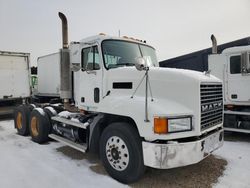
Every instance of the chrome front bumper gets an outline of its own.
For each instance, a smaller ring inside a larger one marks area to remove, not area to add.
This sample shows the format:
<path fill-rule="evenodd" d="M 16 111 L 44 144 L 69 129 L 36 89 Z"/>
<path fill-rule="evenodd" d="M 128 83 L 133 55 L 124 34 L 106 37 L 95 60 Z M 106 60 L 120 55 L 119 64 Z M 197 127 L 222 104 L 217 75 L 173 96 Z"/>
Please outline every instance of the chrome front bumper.
<path fill-rule="evenodd" d="M 166 169 L 184 166 L 197 163 L 199 162 L 211 154 L 215 150 L 219 148 L 223 145 L 223 129 L 216 132 L 207 136 L 200 140 L 182 143 L 161 144 L 155 143 L 143 142 L 142 145 L 143 147 L 144 165 L 150 167 L 162 169 Z"/>

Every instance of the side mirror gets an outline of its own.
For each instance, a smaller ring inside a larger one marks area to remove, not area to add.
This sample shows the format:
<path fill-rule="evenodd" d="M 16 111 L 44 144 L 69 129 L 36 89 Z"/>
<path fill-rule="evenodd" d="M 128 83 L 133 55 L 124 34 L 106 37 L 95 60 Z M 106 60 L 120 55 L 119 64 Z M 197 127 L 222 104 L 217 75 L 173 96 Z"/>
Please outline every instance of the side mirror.
<path fill-rule="evenodd" d="M 244 74 L 250 73 L 250 60 L 249 62 L 250 54 L 247 52 L 245 52 L 241 54 L 241 73 Z"/>
<path fill-rule="evenodd" d="M 144 58 L 143 57 L 140 57 L 136 58 L 135 62 L 135 66 L 138 71 L 141 71 L 146 69 L 146 62 Z"/>
<path fill-rule="evenodd" d="M 82 69 L 81 68 L 81 67 L 79 63 L 72 63 L 70 69 L 71 67 L 71 71 L 76 72 Z"/>

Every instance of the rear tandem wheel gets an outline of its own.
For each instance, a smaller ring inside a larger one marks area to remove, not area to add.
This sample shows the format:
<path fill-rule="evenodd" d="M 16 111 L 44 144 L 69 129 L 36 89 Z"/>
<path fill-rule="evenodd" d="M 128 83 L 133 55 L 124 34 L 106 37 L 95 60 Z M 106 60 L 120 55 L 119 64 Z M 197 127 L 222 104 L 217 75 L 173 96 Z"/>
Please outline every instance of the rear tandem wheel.
<path fill-rule="evenodd" d="M 33 141 L 40 144 L 47 142 L 49 140 L 48 136 L 50 132 L 51 128 L 49 117 L 41 108 L 35 108 L 31 113 L 30 115 L 29 126 L 31 136 Z"/>
<path fill-rule="evenodd" d="M 16 128 L 19 135 L 25 136 L 29 135 L 29 119 L 31 108 L 30 106 L 25 105 L 21 105 L 17 107 L 16 107 L 14 111 L 14 120 L 15 128 Z"/>

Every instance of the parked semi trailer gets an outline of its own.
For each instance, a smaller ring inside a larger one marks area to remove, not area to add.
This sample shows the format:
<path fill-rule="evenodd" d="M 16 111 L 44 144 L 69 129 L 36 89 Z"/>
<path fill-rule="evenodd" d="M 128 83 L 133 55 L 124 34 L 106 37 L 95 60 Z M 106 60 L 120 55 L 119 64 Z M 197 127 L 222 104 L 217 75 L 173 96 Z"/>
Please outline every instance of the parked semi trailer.
<path fill-rule="evenodd" d="M 61 103 L 53 104 L 45 103 L 20 105 L 15 111 L 15 127 L 20 135 L 31 135 L 33 141 L 39 143 L 47 142 L 50 137 L 83 152 L 91 152 L 98 153 L 105 168 L 112 177 L 123 183 L 130 183 L 139 179 L 143 174 L 147 166 L 160 169 L 168 169 L 198 163 L 223 145 L 223 100 L 214 99 L 212 92 L 216 91 L 216 95 L 222 95 L 222 82 L 217 78 L 211 75 L 193 71 L 160 68 L 156 58 L 155 49 L 141 40 L 125 37 L 113 37 L 102 34 L 84 39 L 78 42 L 72 42 L 68 45 L 67 19 L 63 14 L 58 13 L 62 20 L 63 36 L 63 47 L 55 57 L 56 61 L 47 61 L 47 66 L 51 67 L 51 70 L 43 69 L 43 73 L 39 74 L 40 68 L 38 63 L 38 85 L 41 78 L 47 84 L 48 90 L 53 85 L 50 91 L 57 91 L 57 84 L 55 84 L 58 75 L 59 92 Z M 204 109 L 206 103 L 212 104 L 213 108 Z M 59 68 L 51 64 L 59 62 Z M 43 61 L 53 58 L 49 56 Z M 51 80 L 54 74 L 56 80 Z"/>
<path fill-rule="evenodd" d="M 250 37 L 231 42 L 217 46 L 217 42 L 214 36 L 212 34 L 213 48 L 203 50 L 189 54 L 183 55 L 182 56 L 170 59 L 160 62 L 160 67 L 167 67 L 184 69 L 188 69 L 192 70 L 209 72 L 222 80 L 223 80 L 224 85 L 223 89 L 224 93 L 224 126 L 225 130 L 239 132 L 243 132 L 250 133 L 250 65 L 249 61 L 250 55 Z M 217 95 L 217 100 L 221 100 L 221 95 Z M 208 104 L 205 108 L 211 108 Z"/>
<path fill-rule="evenodd" d="M 30 73 L 29 69 L 30 69 L 29 61 L 30 53 L 10 52 L 4 51 L 0 51 L 0 115 L 12 114 L 13 112 L 13 106 L 21 104 L 30 97 L 31 92 L 30 83 Z"/>

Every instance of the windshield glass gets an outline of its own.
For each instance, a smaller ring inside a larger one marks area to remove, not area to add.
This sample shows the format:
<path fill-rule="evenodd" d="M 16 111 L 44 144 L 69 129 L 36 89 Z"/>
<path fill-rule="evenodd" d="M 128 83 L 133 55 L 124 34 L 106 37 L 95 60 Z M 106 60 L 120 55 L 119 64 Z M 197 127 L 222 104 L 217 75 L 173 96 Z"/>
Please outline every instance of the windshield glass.
<path fill-rule="evenodd" d="M 102 48 L 104 59 L 104 61 L 106 68 L 110 69 L 111 68 L 115 68 L 123 66 L 134 66 L 135 60 L 139 57 L 143 57 L 146 61 L 149 67 L 150 66 L 156 66 L 157 64 L 157 60 L 156 56 L 155 51 L 154 49 L 148 46 L 136 43 L 124 41 L 114 40 L 107 40 L 102 42 Z"/>

